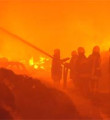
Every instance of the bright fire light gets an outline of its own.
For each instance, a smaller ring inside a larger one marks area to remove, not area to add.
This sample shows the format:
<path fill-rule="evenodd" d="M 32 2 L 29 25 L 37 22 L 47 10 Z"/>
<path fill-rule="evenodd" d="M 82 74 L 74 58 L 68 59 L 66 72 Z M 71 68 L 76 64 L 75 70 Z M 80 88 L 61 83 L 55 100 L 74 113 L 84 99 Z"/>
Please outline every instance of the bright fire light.
<path fill-rule="evenodd" d="M 29 65 L 31 66 L 35 65 L 34 64 L 33 56 L 29 61 Z"/>
<path fill-rule="evenodd" d="M 34 65 L 34 68 L 37 69 L 40 67 L 38 65 Z"/>
<path fill-rule="evenodd" d="M 29 65 L 32 66 L 33 66 L 34 69 L 40 69 L 44 70 L 45 68 L 45 64 L 48 60 L 49 62 L 49 59 L 44 57 L 39 57 L 39 60 L 38 61 L 34 61 L 34 60 L 33 56 L 29 61 Z"/>

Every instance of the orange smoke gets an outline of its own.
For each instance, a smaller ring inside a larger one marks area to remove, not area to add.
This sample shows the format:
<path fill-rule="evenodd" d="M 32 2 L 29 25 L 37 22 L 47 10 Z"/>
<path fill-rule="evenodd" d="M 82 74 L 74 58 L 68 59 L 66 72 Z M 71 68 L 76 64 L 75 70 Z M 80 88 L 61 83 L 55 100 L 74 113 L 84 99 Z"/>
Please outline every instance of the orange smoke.
<path fill-rule="evenodd" d="M 23 38 L 46 51 L 50 54 L 52 55 L 53 53 L 53 49 L 56 48 L 60 48 L 61 50 L 62 57 L 65 57 L 70 56 L 72 50 L 77 49 L 77 47 L 81 46 L 85 47 L 87 56 L 89 54 L 90 54 L 93 47 L 96 44 L 101 46 L 101 49 L 107 49 L 108 51 L 109 43 L 108 45 L 109 41 L 110 16 L 109 18 L 110 4 L 108 0 L 108 2 L 103 0 L 99 1 L 77 0 L 79 1 L 47 1 L 49 0 L 35 1 L 31 0 L 25 1 L 26 0 L 18 1 L 9 0 L 5 1 L 0 1 L 0 26 L 1 26 L 7 29 L 13 33 L 18 35 Z M 41 53 L 37 52 L 21 43 L 18 42 L 7 36 L 0 33 L 0 43 L 1 41 L 0 49 L 1 53 L 0 51 L 1 56 L 5 56 L 11 59 L 14 59 L 19 60 L 24 59 L 28 60 L 31 56 L 38 58 L 40 54 Z"/>

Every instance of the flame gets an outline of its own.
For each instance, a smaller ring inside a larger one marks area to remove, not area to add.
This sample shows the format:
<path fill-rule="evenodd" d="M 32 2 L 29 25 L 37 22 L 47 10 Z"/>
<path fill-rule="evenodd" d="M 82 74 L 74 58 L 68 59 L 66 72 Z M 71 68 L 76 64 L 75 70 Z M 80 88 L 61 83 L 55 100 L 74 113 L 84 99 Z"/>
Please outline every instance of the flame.
<path fill-rule="evenodd" d="M 34 61 L 34 58 L 33 57 L 29 59 L 29 66 L 31 66 L 35 69 L 40 69 L 45 70 L 45 65 L 48 60 L 49 62 L 49 59 L 41 56 L 41 58 L 40 56 L 38 61 Z"/>
<path fill-rule="evenodd" d="M 45 59 L 47 58 L 41 57 L 40 56 L 40 61 L 38 61 L 42 64 L 45 63 Z"/>
<path fill-rule="evenodd" d="M 38 69 L 40 67 L 38 65 L 34 65 L 34 69 Z"/>
<path fill-rule="evenodd" d="M 29 65 L 31 66 L 35 65 L 34 64 L 33 56 L 29 61 Z"/>

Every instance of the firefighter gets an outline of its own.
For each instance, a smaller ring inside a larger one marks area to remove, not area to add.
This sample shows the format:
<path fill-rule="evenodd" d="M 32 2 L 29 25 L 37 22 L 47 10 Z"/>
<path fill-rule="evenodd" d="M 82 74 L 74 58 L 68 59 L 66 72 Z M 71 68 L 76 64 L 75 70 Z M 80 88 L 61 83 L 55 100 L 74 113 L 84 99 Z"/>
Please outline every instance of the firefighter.
<path fill-rule="evenodd" d="M 76 78 L 77 82 L 80 92 L 84 95 L 86 95 L 88 90 L 88 76 L 87 63 L 87 59 L 85 55 L 85 49 L 83 47 L 79 47 L 78 50 L 78 57 L 76 63 L 76 68 L 77 76 L 76 75 L 77 80 Z"/>
<path fill-rule="evenodd" d="M 90 76 L 91 80 L 90 85 L 91 92 L 96 93 L 98 89 L 99 85 L 99 81 L 101 74 L 101 61 L 100 50 L 99 46 L 95 46 L 93 49 L 93 50 L 92 54 L 88 57 L 89 63 L 90 72 Z"/>
<path fill-rule="evenodd" d="M 55 49 L 54 52 L 54 53 L 52 61 L 51 74 L 51 76 L 54 82 L 54 84 L 57 88 L 60 84 L 60 81 L 62 77 L 62 67 L 60 59 L 60 50 L 59 49 Z"/>
<path fill-rule="evenodd" d="M 76 73 L 76 62 L 78 58 L 78 55 L 76 51 L 72 51 L 71 55 L 70 64 L 69 62 L 70 74 L 70 78 L 72 81 L 75 87 L 77 87 Z"/>

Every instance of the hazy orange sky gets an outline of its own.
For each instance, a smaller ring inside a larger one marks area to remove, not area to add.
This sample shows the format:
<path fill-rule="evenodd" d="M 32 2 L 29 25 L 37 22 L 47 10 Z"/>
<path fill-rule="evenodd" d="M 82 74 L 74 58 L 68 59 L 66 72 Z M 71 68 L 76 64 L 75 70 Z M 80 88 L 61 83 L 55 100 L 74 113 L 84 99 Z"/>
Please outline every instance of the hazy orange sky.
<path fill-rule="evenodd" d="M 56 48 L 60 48 L 62 53 L 62 57 L 65 57 L 70 56 L 71 51 L 75 49 L 79 46 L 84 46 L 87 52 L 86 51 L 87 54 L 91 52 L 92 47 L 97 44 L 101 45 L 101 48 L 107 49 L 110 45 L 109 41 L 110 37 L 110 1 L 102 0 L 0 0 L 0 26 L 1 26 L 29 41 L 40 48 L 41 48 L 51 54 L 53 53 L 53 49 Z M 4 56 L 7 56 L 14 59 L 30 57 L 31 56 L 38 56 L 40 52 L 35 52 L 35 51 L 29 48 L 18 42 L 17 43 L 15 39 L 10 38 L 6 35 L 4 35 L 0 31 L 0 39 L 1 43 L 0 48 L 0 54 Z"/>

